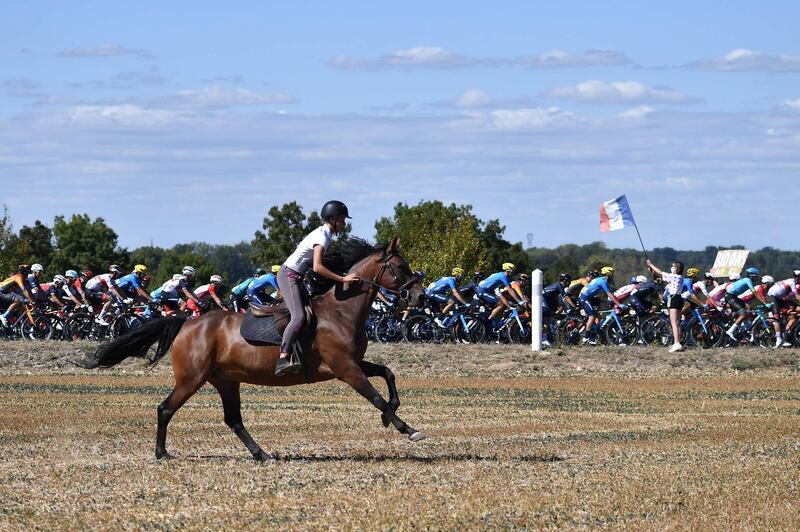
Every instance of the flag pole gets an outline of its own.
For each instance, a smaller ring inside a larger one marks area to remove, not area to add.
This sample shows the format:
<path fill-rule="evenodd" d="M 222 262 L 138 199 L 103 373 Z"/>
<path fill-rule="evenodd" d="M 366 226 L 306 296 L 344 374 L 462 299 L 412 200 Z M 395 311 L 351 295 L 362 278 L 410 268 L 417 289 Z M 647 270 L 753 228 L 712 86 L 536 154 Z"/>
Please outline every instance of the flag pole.
<path fill-rule="evenodd" d="M 636 230 L 638 238 L 639 238 L 642 249 L 646 260 L 649 260 L 647 253 L 637 226 L 635 222 L 634 221 L 634 226 Z"/>

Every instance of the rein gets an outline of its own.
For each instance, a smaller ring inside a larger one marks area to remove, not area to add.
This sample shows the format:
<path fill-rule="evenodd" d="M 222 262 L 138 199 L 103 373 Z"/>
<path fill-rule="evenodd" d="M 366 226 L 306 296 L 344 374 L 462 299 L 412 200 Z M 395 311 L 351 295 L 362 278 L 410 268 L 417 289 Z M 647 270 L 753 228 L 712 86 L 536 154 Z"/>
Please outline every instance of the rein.
<path fill-rule="evenodd" d="M 409 296 L 409 289 L 416 283 L 420 282 L 420 278 L 416 275 L 412 275 L 410 279 L 405 283 L 401 284 L 399 279 L 394 270 L 393 266 L 389 261 L 397 254 L 393 252 L 383 260 L 381 268 L 372 281 L 361 279 L 362 282 L 378 289 L 383 288 L 385 291 L 398 296 L 402 299 L 407 300 Z M 400 285 L 397 289 L 391 289 L 383 286 L 377 282 L 388 269 L 396 284 Z"/>

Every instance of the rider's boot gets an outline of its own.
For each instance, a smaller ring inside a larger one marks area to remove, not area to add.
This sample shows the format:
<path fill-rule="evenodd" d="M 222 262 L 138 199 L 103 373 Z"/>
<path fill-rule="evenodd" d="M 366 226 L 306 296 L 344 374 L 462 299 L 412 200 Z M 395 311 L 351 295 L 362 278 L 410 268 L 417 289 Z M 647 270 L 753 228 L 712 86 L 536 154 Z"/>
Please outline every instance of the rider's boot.
<path fill-rule="evenodd" d="M 298 357 L 286 353 L 282 353 L 276 363 L 275 376 L 281 376 L 300 371 L 302 367 Z"/>

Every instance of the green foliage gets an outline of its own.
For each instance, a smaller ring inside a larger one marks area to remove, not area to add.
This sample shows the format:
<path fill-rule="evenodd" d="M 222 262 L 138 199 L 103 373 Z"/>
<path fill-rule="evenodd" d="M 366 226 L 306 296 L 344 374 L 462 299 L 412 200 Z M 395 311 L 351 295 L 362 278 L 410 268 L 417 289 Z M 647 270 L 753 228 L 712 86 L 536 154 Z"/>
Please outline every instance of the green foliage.
<path fill-rule="evenodd" d="M 24 243 L 27 248 L 27 255 L 25 260 L 28 264 L 39 263 L 45 265 L 50 264 L 54 252 L 53 239 L 53 232 L 47 225 L 43 224 L 40 220 L 36 220 L 33 227 L 27 226 L 23 226 L 19 232 L 19 237 Z"/>
<path fill-rule="evenodd" d="M 157 288 L 166 281 L 171 278 L 173 274 L 181 272 L 184 266 L 188 265 L 195 268 L 195 285 L 197 286 L 208 283 L 210 276 L 215 273 L 214 266 L 209 263 L 205 257 L 186 251 L 180 250 L 177 245 L 176 247 L 166 251 L 160 261 L 156 270 L 154 270 L 149 266 L 153 280 L 150 286 L 150 290 Z"/>
<path fill-rule="evenodd" d="M 129 262 L 129 256 L 128 251 L 117 247 L 117 235 L 115 231 L 105 224 L 104 218 L 97 217 L 93 222 L 87 214 L 74 214 L 68 221 L 62 216 L 56 216 L 54 220 L 53 231 L 55 242 L 55 248 L 49 265 L 48 274 L 56 272 L 63 272 L 67 269 L 77 269 L 88 267 L 97 272 L 106 271 L 110 263 L 116 263 L 123 266 Z"/>
<path fill-rule="evenodd" d="M 1 280 L 16 271 L 19 264 L 24 262 L 24 259 L 28 252 L 26 243 L 17 237 L 13 230 L 13 225 L 5 206 L 3 206 L 3 212 L 0 218 L 0 272 Z"/>
<path fill-rule="evenodd" d="M 154 277 L 152 284 L 154 285 L 158 276 L 159 267 L 167 251 L 163 248 L 152 246 L 145 246 L 134 249 L 130 253 L 130 265 L 143 264 L 148 267 L 149 273 Z"/>
<path fill-rule="evenodd" d="M 422 201 L 414 207 L 401 202 L 394 207 L 394 216 L 381 218 L 376 223 L 376 240 L 381 243 L 390 241 L 395 235 L 400 237 L 402 252 L 413 268 L 424 270 L 432 278 L 448 274 L 454 266 L 460 266 L 468 272 L 480 270 L 490 274 L 498 270 L 503 262 L 512 262 L 522 271 L 528 267 L 528 257 L 520 243 L 512 244 L 502 238 L 505 227 L 497 220 L 491 220 L 485 224 L 473 214 L 471 205 L 458 206 L 453 203 L 446 207 L 441 201 Z"/>
<path fill-rule="evenodd" d="M 283 263 L 289 255 L 293 253 L 302 239 L 309 233 L 321 225 L 322 221 L 317 211 L 312 211 L 307 217 L 303 212 L 302 207 L 294 201 L 280 206 L 274 206 L 269 209 L 268 214 L 263 220 L 262 227 L 263 231 L 256 231 L 253 240 L 251 241 L 252 253 L 251 257 L 253 265 L 257 265 L 269 270 L 270 266 Z M 343 233 L 338 236 L 339 239 L 346 239 L 351 229 L 348 223 Z M 334 239 L 332 245 L 335 249 L 337 243 Z"/>

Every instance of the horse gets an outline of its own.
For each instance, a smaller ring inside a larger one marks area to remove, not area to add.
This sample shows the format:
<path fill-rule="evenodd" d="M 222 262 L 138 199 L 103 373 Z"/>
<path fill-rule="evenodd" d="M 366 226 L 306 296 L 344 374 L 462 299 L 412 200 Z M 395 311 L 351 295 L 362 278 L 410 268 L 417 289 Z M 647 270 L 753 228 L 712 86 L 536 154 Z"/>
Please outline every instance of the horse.
<path fill-rule="evenodd" d="M 384 427 L 392 425 L 414 443 L 426 437 L 396 415 L 400 402 L 393 373 L 388 367 L 363 360 L 367 347 L 366 324 L 371 305 L 380 287 L 399 295 L 408 304 L 419 305 L 424 297 L 420 282 L 400 253 L 398 237 L 386 246 L 373 246 L 360 239 L 350 238 L 342 243 L 338 252 L 326 253 L 324 263 L 331 271 L 355 273 L 361 281 L 344 286 L 338 283 L 309 301 L 317 324 L 312 334 L 301 334 L 304 372 L 276 377 L 275 369 L 280 347 L 276 345 L 252 345 L 243 339 L 239 331 L 244 315 L 220 310 L 212 311 L 195 320 L 172 316 L 149 321 L 101 347 L 78 364 L 85 368 L 110 367 L 131 356 L 145 357 L 153 344 L 158 340 L 159 345 L 149 361 L 153 365 L 172 348 L 172 360 L 175 383 L 174 389 L 157 408 L 156 459 L 173 458 L 166 450 L 166 435 L 169 422 L 182 405 L 207 382 L 216 388 L 222 400 L 225 423 L 239 438 L 257 461 L 276 460 L 277 456 L 267 455 L 255 441 L 244 426 L 241 414 L 240 384 L 244 383 L 265 386 L 291 386 L 337 379 L 349 385 L 379 410 Z M 381 377 L 387 382 L 389 397 L 388 403 L 370 382 L 368 377 Z"/>

